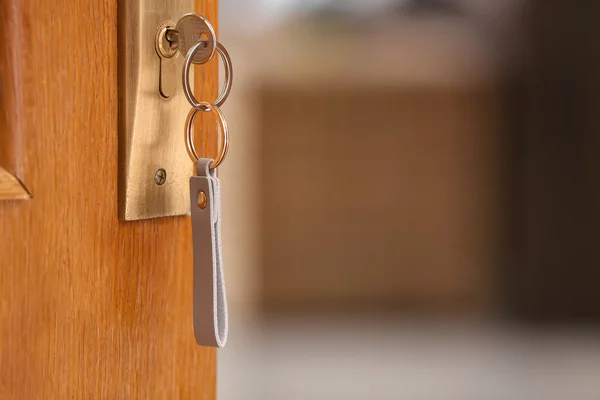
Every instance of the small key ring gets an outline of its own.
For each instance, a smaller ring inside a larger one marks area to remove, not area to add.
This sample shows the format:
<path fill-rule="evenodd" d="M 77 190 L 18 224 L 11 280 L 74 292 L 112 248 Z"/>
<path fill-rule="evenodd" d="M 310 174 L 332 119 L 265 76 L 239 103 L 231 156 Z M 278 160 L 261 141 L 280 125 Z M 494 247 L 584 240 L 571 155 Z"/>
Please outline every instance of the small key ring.
<path fill-rule="evenodd" d="M 188 153 L 195 164 L 200 158 L 195 148 L 194 141 L 194 132 L 193 125 L 196 115 L 199 111 L 205 111 L 206 112 L 215 111 L 216 113 L 221 132 L 222 145 L 217 156 L 210 165 L 210 168 L 217 168 L 223 161 L 228 153 L 229 145 L 229 131 L 227 122 L 223 113 L 219 107 L 208 102 L 198 102 L 198 105 L 204 107 L 204 110 L 197 108 L 192 108 L 189 113 L 186 120 L 185 127 L 186 144 Z"/>
<path fill-rule="evenodd" d="M 194 55 L 204 44 L 204 42 L 199 42 L 189 50 L 186 56 L 182 76 L 182 78 L 184 93 L 189 103 L 196 109 L 203 111 L 207 111 L 206 106 L 195 98 L 190 83 L 190 69 Z M 232 62 L 229 54 L 223 45 L 217 42 L 217 50 L 223 59 L 225 72 L 225 84 L 218 98 L 214 103 L 217 107 L 221 107 L 229 96 L 233 81 L 233 71 Z"/>

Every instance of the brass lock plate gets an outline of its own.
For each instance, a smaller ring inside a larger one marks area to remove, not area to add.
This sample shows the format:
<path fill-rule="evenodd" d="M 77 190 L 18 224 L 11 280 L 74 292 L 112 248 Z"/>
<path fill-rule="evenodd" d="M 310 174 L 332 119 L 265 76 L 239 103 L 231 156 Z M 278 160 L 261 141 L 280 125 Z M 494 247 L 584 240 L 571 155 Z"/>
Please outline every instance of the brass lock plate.
<path fill-rule="evenodd" d="M 194 0 L 119 0 L 119 167 L 119 216 L 121 220 L 128 221 L 188 214 L 190 209 L 189 190 L 189 179 L 193 171 L 193 166 L 186 149 L 184 134 L 184 124 L 190 107 L 183 93 L 181 75 L 184 59 L 177 51 L 170 59 L 159 56 L 158 46 L 166 43 L 157 41 L 157 33 L 166 26 L 175 26 L 178 17 L 194 10 Z"/>

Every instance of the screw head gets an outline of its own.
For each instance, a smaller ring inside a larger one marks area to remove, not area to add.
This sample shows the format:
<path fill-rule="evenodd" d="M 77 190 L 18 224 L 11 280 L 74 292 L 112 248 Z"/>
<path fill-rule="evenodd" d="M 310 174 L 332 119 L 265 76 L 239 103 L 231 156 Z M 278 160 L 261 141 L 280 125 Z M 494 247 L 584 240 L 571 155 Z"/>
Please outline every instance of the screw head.
<path fill-rule="evenodd" d="M 167 175 L 165 169 L 161 168 L 155 173 L 155 181 L 156 185 L 161 186 L 166 182 Z"/>

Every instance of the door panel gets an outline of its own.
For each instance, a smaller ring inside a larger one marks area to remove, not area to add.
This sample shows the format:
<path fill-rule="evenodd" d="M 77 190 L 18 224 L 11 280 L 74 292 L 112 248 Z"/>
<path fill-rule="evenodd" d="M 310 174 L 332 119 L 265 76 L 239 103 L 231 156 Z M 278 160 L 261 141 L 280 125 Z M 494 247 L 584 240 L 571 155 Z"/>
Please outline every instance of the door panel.
<path fill-rule="evenodd" d="M 192 323 L 192 266 L 191 229 L 189 217 L 166 218 L 128 223 L 118 221 L 117 22 L 117 1 L 92 0 L 47 1 L 7 0 L 1 6 L 0 25 L 16 32 L 8 37 L 0 58 L 3 79 L 11 82 L 1 88 L 3 105 L 12 104 L 5 112 L 0 144 L 0 165 L 16 175 L 32 195 L 31 200 L 0 201 L 0 399 L 209 399 L 215 397 L 215 351 L 195 345 Z M 198 72 L 196 80 L 202 96 L 215 96 L 217 75 L 214 63 Z M 217 0 L 198 0 L 196 10 L 216 23 Z"/>

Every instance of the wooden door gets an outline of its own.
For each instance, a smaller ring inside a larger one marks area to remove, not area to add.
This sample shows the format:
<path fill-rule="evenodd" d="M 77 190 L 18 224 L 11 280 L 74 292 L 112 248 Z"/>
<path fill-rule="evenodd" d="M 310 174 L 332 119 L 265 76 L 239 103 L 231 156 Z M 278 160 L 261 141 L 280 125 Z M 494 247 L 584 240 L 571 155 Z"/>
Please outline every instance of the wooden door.
<path fill-rule="evenodd" d="M 22 182 L 32 199 L 0 201 L 0 399 L 206 399 L 215 398 L 215 351 L 195 345 L 192 321 L 192 265 L 190 217 L 165 218 L 126 223 L 118 221 L 118 157 L 117 0 L 5 0 L 0 3 L 0 74 L 0 168 Z M 206 97 L 215 95 L 217 74 L 214 63 L 203 68 L 196 80 Z M 196 11 L 216 22 L 217 0 L 196 0 Z"/>

